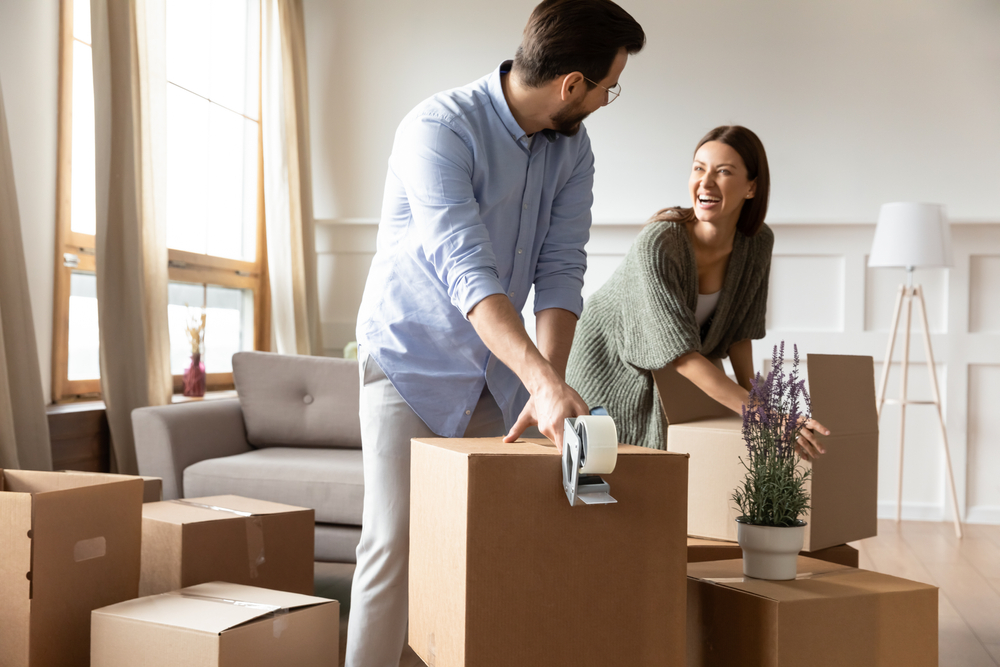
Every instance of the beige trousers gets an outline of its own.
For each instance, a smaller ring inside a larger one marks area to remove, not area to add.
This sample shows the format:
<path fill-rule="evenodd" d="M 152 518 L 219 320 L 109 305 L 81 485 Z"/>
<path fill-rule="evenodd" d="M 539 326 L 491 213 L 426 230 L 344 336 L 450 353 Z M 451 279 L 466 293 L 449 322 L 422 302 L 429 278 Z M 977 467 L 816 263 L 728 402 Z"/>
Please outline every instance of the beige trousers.
<path fill-rule="evenodd" d="M 357 565 L 353 581 L 345 667 L 398 667 L 407 632 L 410 465 L 410 439 L 416 437 L 437 437 L 405 402 L 376 363 L 364 350 L 359 350 L 359 365 L 361 380 L 360 413 L 361 419 L 365 489 L 361 540 L 357 550 Z M 465 433 L 466 437 L 502 436 L 505 432 L 503 416 L 491 394 L 484 389 Z M 428 391 L 433 391 L 433 381 L 429 380 Z"/>

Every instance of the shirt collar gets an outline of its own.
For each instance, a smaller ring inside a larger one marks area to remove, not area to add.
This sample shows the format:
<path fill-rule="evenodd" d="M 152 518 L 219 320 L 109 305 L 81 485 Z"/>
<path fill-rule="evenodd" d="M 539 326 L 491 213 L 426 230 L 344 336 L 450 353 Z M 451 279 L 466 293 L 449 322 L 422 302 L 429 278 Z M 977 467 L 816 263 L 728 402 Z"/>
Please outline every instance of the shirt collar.
<path fill-rule="evenodd" d="M 508 132 L 515 141 L 523 141 L 527 135 L 513 117 L 503 91 L 501 79 L 501 74 L 508 74 L 512 67 L 512 60 L 506 60 L 500 64 L 489 79 L 488 90 L 494 108 Z M 555 141 L 557 137 L 557 132 L 546 129 L 540 132 L 550 143 Z"/>

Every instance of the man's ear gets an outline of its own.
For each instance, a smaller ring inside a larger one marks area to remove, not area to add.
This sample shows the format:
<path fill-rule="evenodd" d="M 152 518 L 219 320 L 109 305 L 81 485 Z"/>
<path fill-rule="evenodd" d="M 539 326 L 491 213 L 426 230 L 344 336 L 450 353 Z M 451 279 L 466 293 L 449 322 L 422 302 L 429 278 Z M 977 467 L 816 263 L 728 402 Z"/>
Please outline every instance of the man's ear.
<path fill-rule="evenodd" d="M 583 75 L 579 72 L 572 72 L 562 77 L 560 91 L 561 100 L 565 102 L 573 98 L 579 94 L 581 90 L 586 90 L 586 83 Z"/>

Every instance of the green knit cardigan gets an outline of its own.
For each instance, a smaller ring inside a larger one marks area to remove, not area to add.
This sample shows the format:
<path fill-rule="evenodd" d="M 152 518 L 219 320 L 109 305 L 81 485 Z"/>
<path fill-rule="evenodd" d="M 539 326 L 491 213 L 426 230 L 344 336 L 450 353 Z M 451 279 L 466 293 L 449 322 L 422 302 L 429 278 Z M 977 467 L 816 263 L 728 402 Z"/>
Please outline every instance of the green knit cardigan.
<path fill-rule="evenodd" d="M 773 233 L 765 224 L 753 238 L 737 231 L 716 310 L 703 329 L 699 329 L 695 319 L 698 294 L 698 276 L 694 250 L 683 222 L 664 220 L 646 224 L 613 276 L 588 299 L 577 327 L 567 367 L 567 381 L 590 406 L 604 406 L 615 421 L 620 442 L 660 449 L 665 449 L 665 421 L 651 374 L 689 352 L 697 351 L 709 358 L 725 358 L 732 344 L 742 340 L 763 338 Z"/>

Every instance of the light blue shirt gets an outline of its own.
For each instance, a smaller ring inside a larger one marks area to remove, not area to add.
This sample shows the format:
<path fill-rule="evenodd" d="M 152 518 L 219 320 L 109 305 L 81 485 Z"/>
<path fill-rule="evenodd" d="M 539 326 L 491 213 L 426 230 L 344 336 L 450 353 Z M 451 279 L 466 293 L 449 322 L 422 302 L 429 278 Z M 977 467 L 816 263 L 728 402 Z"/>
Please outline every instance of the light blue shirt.
<path fill-rule="evenodd" d="M 379 365 L 405 401 L 437 435 L 456 438 L 463 434 L 486 382 L 510 428 L 529 397 L 520 380 L 488 350 L 467 319 L 468 312 L 484 298 L 505 293 L 520 314 L 532 285 L 535 289 L 534 312 L 558 307 L 580 315 L 591 215 L 594 158 L 585 127 L 572 137 L 545 130 L 530 141 L 511 113 L 501 87 L 501 73 L 509 70 L 509 61 L 489 75 L 469 85 L 439 94 L 421 103 L 404 118 L 396 132 L 386 182 L 376 251 L 365 288 L 356 328 L 359 344 Z"/>

